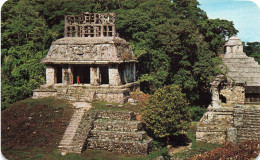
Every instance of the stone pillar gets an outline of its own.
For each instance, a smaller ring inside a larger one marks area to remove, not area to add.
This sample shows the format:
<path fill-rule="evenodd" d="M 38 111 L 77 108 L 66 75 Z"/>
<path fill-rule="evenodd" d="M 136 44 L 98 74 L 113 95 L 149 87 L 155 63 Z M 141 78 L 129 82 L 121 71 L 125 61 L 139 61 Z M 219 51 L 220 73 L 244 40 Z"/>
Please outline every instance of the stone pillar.
<path fill-rule="evenodd" d="M 52 65 L 47 65 L 46 68 L 46 84 L 48 85 L 52 85 L 56 83 L 56 73 L 55 75 L 56 71 L 55 73 L 55 67 Z"/>
<path fill-rule="evenodd" d="M 68 67 L 69 81 L 68 83 L 69 85 L 73 84 L 73 75 L 72 66 L 70 64 Z"/>
<path fill-rule="evenodd" d="M 71 84 L 71 77 L 72 77 L 72 81 L 73 80 L 73 76 L 70 75 L 73 73 L 71 73 L 71 69 L 67 66 L 62 66 L 62 81 L 64 85 L 65 85 L 73 84 L 73 81 L 72 82 Z"/>
<path fill-rule="evenodd" d="M 100 85 L 101 80 L 100 71 L 100 70 L 98 66 L 91 66 L 90 69 L 90 84 L 92 85 L 96 85 L 94 86 Z"/>
<path fill-rule="evenodd" d="M 110 65 L 109 68 L 109 85 L 113 86 L 117 86 L 121 85 L 121 81 L 118 69 L 118 65 Z"/>

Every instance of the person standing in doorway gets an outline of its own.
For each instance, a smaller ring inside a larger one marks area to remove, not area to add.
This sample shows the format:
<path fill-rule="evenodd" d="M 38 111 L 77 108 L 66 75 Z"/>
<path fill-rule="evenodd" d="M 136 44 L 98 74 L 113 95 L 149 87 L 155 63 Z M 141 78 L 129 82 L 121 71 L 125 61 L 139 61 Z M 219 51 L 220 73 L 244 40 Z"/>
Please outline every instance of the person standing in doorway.
<path fill-rule="evenodd" d="M 77 76 L 77 84 L 80 84 L 80 78 L 81 77 Z"/>

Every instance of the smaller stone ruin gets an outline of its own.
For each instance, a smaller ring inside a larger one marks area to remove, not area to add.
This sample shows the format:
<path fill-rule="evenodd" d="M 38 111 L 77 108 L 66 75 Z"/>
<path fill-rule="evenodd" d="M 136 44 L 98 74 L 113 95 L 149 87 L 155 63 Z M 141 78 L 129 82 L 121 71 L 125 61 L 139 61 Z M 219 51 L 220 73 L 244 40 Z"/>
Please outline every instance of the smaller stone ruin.
<path fill-rule="evenodd" d="M 222 143 L 229 141 L 236 143 L 245 140 L 249 140 L 260 139 L 260 65 L 252 57 L 248 57 L 243 51 L 243 45 L 239 38 L 235 37 L 231 37 L 225 44 L 225 53 L 222 59 L 223 59 L 224 64 L 227 68 L 227 72 L 226 76 L 221 75 L 217 76 L 211 84 L 212 101 L 208 108 L 206 113 L 204 114 L 197 127 L 196 136 L 196 140 L 211 143 Z"/>
<path fill-rule="evenodd" d="M 115 27 L 116 23 L 116 17 L 115 13 L 89 13 L 87 12 L 80 15 L 71 15 L 65 16 L 65 29 L 64 37 L 53 42 L 47 55 L 41 62 L 46 65 L 46 84 L 39 87 L 39 89 L 34 90 L 33 98 L 39 98 L 52 96 L 57 98 L 66 99 L 73 101 L 86 101 L 90 102 L 96 100 L 118 103 L 124 103 L 128 101 L 130 91 L 139 90 L 139 82 L 136 81 L 136 67 L 137 59 L 134 55 L 129 43 L 117 36 Z"/>

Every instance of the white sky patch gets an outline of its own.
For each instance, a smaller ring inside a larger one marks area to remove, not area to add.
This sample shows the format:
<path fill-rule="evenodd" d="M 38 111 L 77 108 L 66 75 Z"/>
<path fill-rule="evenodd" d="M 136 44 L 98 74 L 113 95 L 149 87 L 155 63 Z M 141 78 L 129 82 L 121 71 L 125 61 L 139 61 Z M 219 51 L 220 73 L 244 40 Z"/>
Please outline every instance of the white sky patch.
<path fill-rule="evenodd" d="M 256 4 L 260 10 L 260 0 L 235 0 L 238 1 L 250 1 Z"/>

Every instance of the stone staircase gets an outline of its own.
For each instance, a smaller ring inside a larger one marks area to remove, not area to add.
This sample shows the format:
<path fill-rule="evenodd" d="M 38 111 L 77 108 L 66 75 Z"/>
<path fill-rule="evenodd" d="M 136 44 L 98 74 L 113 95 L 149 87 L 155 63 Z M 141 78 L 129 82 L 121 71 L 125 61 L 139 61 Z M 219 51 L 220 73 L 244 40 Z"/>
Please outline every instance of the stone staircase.
<path fill-rule="evenodd" d="M 252 106 L 248 105 L 250 106 L 236 106 L 234 112 L 234 125 L 237 129 L 237 140 L 238 142 L 242 142 L 244 140 L 256 140 L 260 139 L 260 106 Z"/>
<path fill-rule="evenodd" d="M 124 111 L 113 111 L 95 110 L 87 111 L 91 108 L 90 104 L 83 102 L 77 102 L 77 104 L 73 104 L 77 107 L 65 132 L 59 146 L 58 146 L 63 156 L 67 153 L 80 153 L 86 149 L 98 149 L 116 152 L 131 154 L 145 155 L 149 153 L 151 149 L 152 145 L 152 139 L 149 140 L 145 131 L 143 131 L 144 125 L 142 122 L 136 120 L 136 116 L 134 112 Z"/>
<path fill-rule="evenodd" d="M 152 145 L 151 140 L 147 139 L 147 135 L 145 131 L 143 131 L 144 126 L 142 122 L 136 121 L 136 117 L 133 112 L 109 111 L 97 111 L 97 116 L 98 118 L 94 121 L 93 128 L 90 133 L 90 138 L 87 139 L 87 149 L 98 149 L 110 151 L 123 153 L 130 154 L 134 154 L 145 155 L 149 153 Z"/>
<path fill-rule="evenodd" d="M 58 147 L 61 151 L 63 153 L 81 153 L 84 148 L 84 144 L 91 128 L 92 127 L 90 122 L 88 121 L 93 121 L 92 118 L 87 118 L 92 116 L 86 112 L 91 108 L 90 104 L 83 102 L 77 102 L 73 104 L 76 106 L 76 109 L 67 128 L 66 129 L 62 139 Z M 82 132 L 82 130 L 85 130 L 85 132 Z"/>

